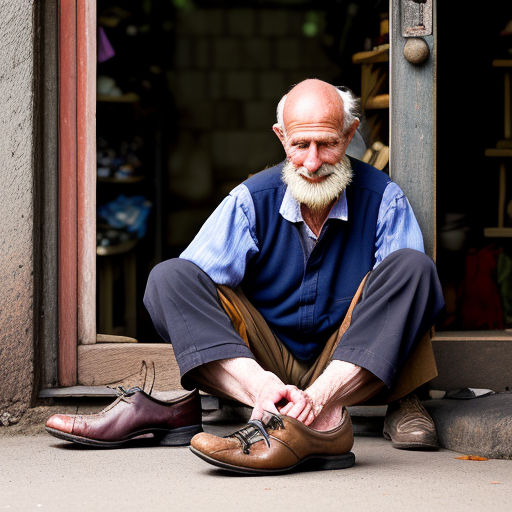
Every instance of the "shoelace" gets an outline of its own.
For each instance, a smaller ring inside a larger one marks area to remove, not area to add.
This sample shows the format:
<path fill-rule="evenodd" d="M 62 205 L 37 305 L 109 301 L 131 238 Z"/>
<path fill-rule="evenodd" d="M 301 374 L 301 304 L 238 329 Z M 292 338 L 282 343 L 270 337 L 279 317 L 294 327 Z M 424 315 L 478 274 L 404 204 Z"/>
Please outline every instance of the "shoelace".
<path fill-rule="evenodd" d="M 113 387 L 111 386 L 107 386 L 108 388 L 113 389 L 118 397 L 121 396 L 123 397 L 132 395 L 137 391 L 145 392 L 146 384 L 148 378 L 148 374 L 149 368 L 147 363 L 144 359 L 141 365 L 141 369 L 144 373 L 144 379 L 142 387 L 136 386 L 126 389 L 122 386 Z M 156 369 L 155 364 L 156 363 L 152 362 L 153 370 L 153 374 L 152 379 L 151 386 L 147 394 L 151 396 L 156 378 Z"/>
<path fill-rule="evenodd" d="M 242 448 L 244 454 L 249 454 L 251 445 L 263 439 L 268 447 L 270 447 L 270 439 L 267 430 L 276 430 L 284 427 L 282 419 L 274 414 L 270 413 L 266 413 L 271 416 L 268 422 L 265 424 L 260 420 L 254 419 L 249 421 L 247 425 L 239 430 L 225 437 L 235 437 L 240 441 Z"/>
<path fill-rule="evenodd" d="M 118 397 L 123 396 L 130 396 L 134 394 L 135 392 L 139 391 L 143 391 L 140 387 L 136 386 L 137 387 L 132 387 L 126 390 L 123 386 L 119 386 L 115 388 L 108 386 L 111 389 L 113 389 Z"/>

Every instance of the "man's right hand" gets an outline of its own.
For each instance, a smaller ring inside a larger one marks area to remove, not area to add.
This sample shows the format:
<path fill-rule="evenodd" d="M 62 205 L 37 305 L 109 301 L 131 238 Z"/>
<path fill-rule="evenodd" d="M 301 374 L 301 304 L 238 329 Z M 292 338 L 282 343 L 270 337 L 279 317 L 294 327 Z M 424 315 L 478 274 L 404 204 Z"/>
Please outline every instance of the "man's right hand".
<path fill-rule="evenodd" d="M 276 414 L 282 412 L 308 425 L 314 420 L 313 405 L 307 394 L 293 385 L 286 385 L 275 375 L 270 372 L 265 372 L 265 376 L 259 384 L 259 390 L 254 399 L 254 408 L 250 419 L 261 419 L 265 410 Z M 281 402 L 286 402 L 282 405 L 277 405 Z"/>

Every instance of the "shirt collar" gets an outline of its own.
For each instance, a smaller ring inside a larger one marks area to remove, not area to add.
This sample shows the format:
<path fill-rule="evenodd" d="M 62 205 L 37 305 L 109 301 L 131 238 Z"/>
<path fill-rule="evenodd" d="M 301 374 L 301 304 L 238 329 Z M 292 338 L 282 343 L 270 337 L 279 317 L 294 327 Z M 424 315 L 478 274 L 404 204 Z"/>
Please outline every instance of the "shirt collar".
<path fill-rule="evenodd" d="M 284 219 L 293 223 L 304 222 L 301 212 L 300 204 L 291 194 L 289 187 L 287 187 L 285 194 L 283 198 L 279 212 Z M 340 195 L 338 199 L 331 209 L 327 219 L 336 219 L 346 221 L 348 220 L 348 209 L 345 189 Z"/>

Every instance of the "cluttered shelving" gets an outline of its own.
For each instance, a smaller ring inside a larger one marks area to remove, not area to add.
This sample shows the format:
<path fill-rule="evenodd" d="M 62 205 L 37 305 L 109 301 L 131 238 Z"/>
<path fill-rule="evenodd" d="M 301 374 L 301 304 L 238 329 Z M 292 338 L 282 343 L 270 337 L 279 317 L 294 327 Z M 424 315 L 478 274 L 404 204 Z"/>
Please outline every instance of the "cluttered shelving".
<path fill-rule="evenodd" d="M 155 261 L 160 261 L 164 216 L 162 212 L 162 190 L 164 181 L 162 166 L 162 120 L 169 102 L 154 92 L 161 87 L 162 77 L 158 53 L 153 53 L 153 60 L 149 64 L 143 53 L 133 51 L 156 48 L 154 42 L 148 38 L 148 33 L 157 38 L 158 31 L 148 31 L 155 22 L 139 3 L 130 2 L 123 5 L 106 0 L 98 3 L 97 132 L 97 291 L 97 320 L 99 333 L 137 337 L 139 333 L 143 283 Z"/>

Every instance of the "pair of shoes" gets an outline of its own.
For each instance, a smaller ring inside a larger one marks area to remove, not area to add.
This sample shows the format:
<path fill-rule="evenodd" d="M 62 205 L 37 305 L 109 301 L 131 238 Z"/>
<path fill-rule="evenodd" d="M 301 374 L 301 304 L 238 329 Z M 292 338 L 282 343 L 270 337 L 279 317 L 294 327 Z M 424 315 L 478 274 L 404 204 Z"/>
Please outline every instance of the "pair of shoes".
<path fill-rule="evenodd" d="M 353 432 L 349 413 L 344 408 L 340 424 L 334 429 L 327 431 L 318 431 L 310 428 L 290 417 L 278 415 L 266 411 L 262 420 L 250 420 L 248 424 L 241 429 L 225 437 L 220 437 L 207 433 L 197 434 L 191 441 L 191 451 L 205 461 L 220 468 L 238 473 L 268 475 L 286 472 L 297 469 L 341 469 L 351 467 L 355 461 L 354 454 L 350 451 L 353 445 Z"/>
<path fill-rule="evenodd" d="M 46 423 L 47 432 L 56 437 L 79 444 L 107 448 L 118 447 L 139 436 L 152 433 L 156 444 L 163 446 L 172 446 L 187 445 L 195 434 L 202 432 L 201 421 L 201 400 L 197 390 L 171 401 L 162 401 L 154 398 L 137 387 L 126 390 L 120 388 L 119 397 L 109 406 L 97 414 L 83 415 L 65 415 L 57 414 L 50 417 Z"/>
<path fill-rule="evenodd" d="M 390 404 L 384 421 L 383 436 L 387 439 L 392 441 L 392 446 L 399 449 L 410 449 L 437 450 L 439 446 L 435 425 L 431 417 L 414 393 Z"/>

